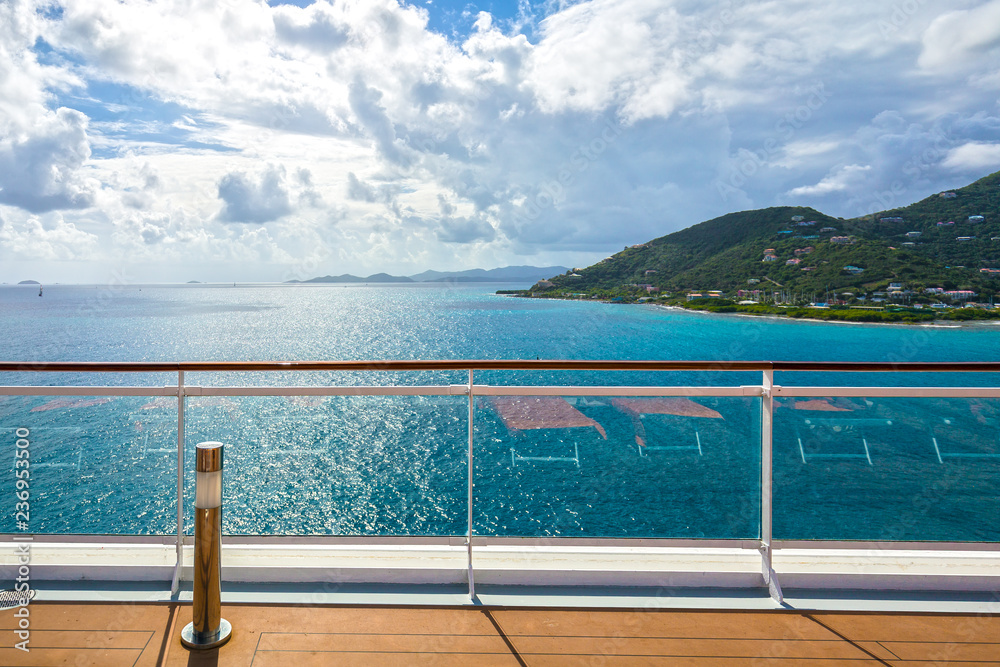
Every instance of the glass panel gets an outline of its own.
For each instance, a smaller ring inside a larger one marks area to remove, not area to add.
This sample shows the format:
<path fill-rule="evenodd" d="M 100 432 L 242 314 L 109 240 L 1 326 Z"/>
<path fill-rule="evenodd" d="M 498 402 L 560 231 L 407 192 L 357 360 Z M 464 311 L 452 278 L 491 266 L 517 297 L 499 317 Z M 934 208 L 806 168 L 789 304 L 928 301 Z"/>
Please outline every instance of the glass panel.
<path fill-rule="evenodd" d="M 760 444 L 759 398 L 669 398 L 665 399 L 590 397 L 484 397 L 477 399 L 475 467 L 475 532 L 480 535 L 645 538 L 756 538 L 759 534 Z"/>
<path fill-rule="evenodd" d="M 996 489 L 1000 487 L 1000 402 L 991 399 L 893 398 L 801 398 L 776 401 L 774 440 L 774 538 L 781 539 L 952 541 L 1000 541 L 1000 519 L 996 511 Z"/>
<path fill-rule="evenodd" d="M 466 532 L 467 398 L 459 396 L 349 397 L 193 397 L 188 399 L 186 414 L 186 508 L 188 531 L 193 530 L 195 444 L 212 439 L 224 443 L 224 534 L 409 535 L 458 535 Z"/>
<path fill-rule="evenodd" d="M 59 534 L 165 534 L 176 527 L 176 409 L 165 419 L 152 419 L 145 407 L 154 399 L 130 397 L 38 396 L 9 396 L 0 401 L 0 435 L 5 456 L 9 489 L 15 490 L 19 479 L 25 482 L 31 512 L 27 518 L 5 511 L 0 531 L 12 533 Z"/>

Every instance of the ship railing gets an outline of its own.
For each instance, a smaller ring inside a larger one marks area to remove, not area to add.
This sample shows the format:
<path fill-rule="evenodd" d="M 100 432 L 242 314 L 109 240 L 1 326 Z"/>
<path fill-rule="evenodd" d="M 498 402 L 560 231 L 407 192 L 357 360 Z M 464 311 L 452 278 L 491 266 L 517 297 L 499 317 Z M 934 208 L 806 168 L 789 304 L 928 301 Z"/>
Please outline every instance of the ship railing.
<path fill-rule="evenodd" d="M 177 398 L 177 513 L 174 543 L 177 558 L 170 590 L 175 595 L 180 585 L 184 548 L 192 542 L 184 527 L 185 400 L 194 397 L 466 396 L 468 403 L 466 532 L 461 536 L 467 556 L 468 595 L 475 600 L 474 548 L 481 545 L 513 543 L 572 544 L 588 546 L 720 547 L 753 548 L 759 552 L 762 581 L 777 602 L 784 597 L 772 563 L 775 548 L 869 550 L 904 548 L 913 551 L 1000 552 L 1000 542 L 973 542 L 849 540 L 774 540 L 773 535 L 773 441 L 775 400 L 781 398 L 1000 398 L 1000 386 L 858 386 L 780 385 L 775 382 L 775 373 L 976 374 L 1000 373 L 1000 362 L 897 362 L 524 360 L 391 360 L 387 361 L 277 361 L 181 362 L 0 362 L 1 374 L 176 374 L 177 384 L 161 386 L 0 385 L 0 396 L 61 396 L 168 397 Z M 475 398 L 494 396 L 615 397 L 755 397 L 760 399 L 760 525 L 757 539 L 627 538 L 510 538 L 476 535 L 474 523 Z M 705 372 L 714 378 L 732 372 L 760 372 L 761 383 L 735 386 L 715 385 L 664 386 L 497 385 L 475 384 L 476 373 L 487 371 Z M 206 386 L 186 384 L 185 373 L 310 372 L 429 372 L 459 371 L 467 375 L 467 382 L 456 384 L 418 385 L 291 386 Z M 285 536 L 230 536 L 226 541 L 239 544 L 268 543 L 292 544 L 313 539 L 373 544 L 434 543 L 436 538 L 421 536 L 360 536 L 350 537 L 289 535 Z M 60 535 L 61 540 L 93 542 L 103 537 L 113 542 L 122 536 Z M 135 536 L 139 542 L 156 542 L 167 536 Z"/>

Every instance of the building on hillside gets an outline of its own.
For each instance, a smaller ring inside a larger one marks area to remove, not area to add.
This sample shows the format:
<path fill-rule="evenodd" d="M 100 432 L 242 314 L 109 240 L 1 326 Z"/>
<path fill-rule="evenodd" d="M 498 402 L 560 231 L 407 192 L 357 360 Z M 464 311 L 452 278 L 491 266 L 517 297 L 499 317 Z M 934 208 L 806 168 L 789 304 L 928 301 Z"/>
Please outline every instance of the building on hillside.
<path fill-rule="evenodd" d="M 649 270 L 645 270 L 644 275 L 649 276 L 649 275 L 653 275 L 657 273 L 657 270 L 651 269 L 647 269 Z"/>
<path fill-rule="evenodd" d="M 957 193 L 953 191 L 940 192 L 939 197 L 945 199 L 953 199 L 957 197 Z"/>
<path fill-rule="evenodd" d="M 897 216 L 888 216 L 880 218 L 879 219 L 880 222 L 891 223 L 900 223 L 904 222 L 904 218 Z"/>
<path fill-rule="evenodd" d="M 838 228 L 826 226 L 820 229 L 819 231 L 822 233 L 836 232 Z"/>
<path fill-rule="evenodd" d="M 793 258 L 786 260 L 785 264 L 788 265 L 797 265 L 801 263 L 801 259 L 796 257 L 797 258 Z"/>
<path fill-rule="evenodd" d="M 830 238 L 830 243 L 837 244 L 852 244 L 854 241 L 853 237 L 849 236 L 834 236 Z"/>
<path fill-rule="evenodd" d="M 955 300 L 962 300 L 964 301 L 972 298 L 976 296 L 976 292 L 969 290 L 952 290 L 943 292 L 945 295 L 950 297 Z"/>
<path fill-rule="evenodd" d="M 919 238 L 922 236 L 922 232 L 918 231 L 909 231 L 904 235 L 908 238 Z"/>
<path fill-rule="evenodd" d="M 814 247 L 810 246 L 794 250 L 794 254 L 796 257 L 808 254 L 814 251 Z"/>
<path fill-rule="evenodd" d="M 794 222 L 799 222 L 803 220 L 804 220 L 804 216 L 798 215 L 791 217 L 791 221 Z"/>
<path fill-rule="evenodd" d="M 976 236 L 963 236 L 959 237 L 955 237 L 957 241 L 968 241 L 975 240 Z"/>
<path fill-rule="evenodd" d="M 983 222 L 985 218 L 981 215 L 969 215 L 968 218 L 968 222 L 973 224 Z"/>
<path fill-rule="evenodd" d="M 952 226 L 955 224 L 954 221 L 940 221 L 936 223 L 936 226 L 940 227 L 945 226 Z"/>
<path fill-rule="evenodd" d="M 843 267 L 844 270 L 853 275 L 857 275 L 863 272 L 864 270 L 863 268 L 851 265 L 847 265 Z"/>

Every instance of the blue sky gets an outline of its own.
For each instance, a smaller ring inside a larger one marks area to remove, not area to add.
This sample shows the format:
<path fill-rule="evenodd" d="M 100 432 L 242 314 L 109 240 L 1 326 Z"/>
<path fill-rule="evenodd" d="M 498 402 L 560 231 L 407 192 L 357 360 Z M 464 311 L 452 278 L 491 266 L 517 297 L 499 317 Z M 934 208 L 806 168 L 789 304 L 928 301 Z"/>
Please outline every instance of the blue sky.
<path fill-rule="evenodd" d="M 691 0 L 559 0 L 466 3 L 454 1 L 330 0 L 311 2 L 136 0 L 9 0 L 0 4 L 0 281 L 105 282 L 123 274 L 135 281 L 282 280 L 328 274 L 451 270 L 519 264 L 584 266 L 633 244 L 736 210 L 788 204 L 812 206 L 848 218 L 916 200 L 1000 170 L 1000 0 L 817 3 L 793 0 L 781 4 L 728 0 L 710 6 Z"/>

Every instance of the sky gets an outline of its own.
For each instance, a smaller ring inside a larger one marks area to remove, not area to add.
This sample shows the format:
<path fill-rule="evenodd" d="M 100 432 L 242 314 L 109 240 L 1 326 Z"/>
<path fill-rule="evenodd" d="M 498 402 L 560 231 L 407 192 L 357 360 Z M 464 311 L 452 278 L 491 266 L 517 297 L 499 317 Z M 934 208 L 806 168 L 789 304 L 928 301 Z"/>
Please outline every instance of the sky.
<path fill-rule="evenodd" d="M 0 281 L 78 282 L 282 281 L 331 274 L 414 273 L 525 264 L 584 267 L 624 248 L 729 212 L 780 205 L 809 205 L 833 216 L 852 217 L 906 204 L 1000 171 L 1000 0 L 804 1 L 579 0 L 453 1 L 344 0 L 284 3 L 243 0 L 0 0 Z"/>

